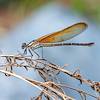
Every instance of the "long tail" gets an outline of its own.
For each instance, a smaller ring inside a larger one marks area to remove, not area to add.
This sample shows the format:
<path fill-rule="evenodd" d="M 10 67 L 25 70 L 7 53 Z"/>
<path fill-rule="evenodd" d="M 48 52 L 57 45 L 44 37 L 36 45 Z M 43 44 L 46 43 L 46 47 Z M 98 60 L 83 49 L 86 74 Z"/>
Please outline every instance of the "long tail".
<path fill-rule="evenodd" d="M 91 43 L 43 43 L 39 44 L 41 48 L 42 47 L 47 47 L 60 46 L 90 46 L 94 45 L 94 42 L 89 42 Z"/>

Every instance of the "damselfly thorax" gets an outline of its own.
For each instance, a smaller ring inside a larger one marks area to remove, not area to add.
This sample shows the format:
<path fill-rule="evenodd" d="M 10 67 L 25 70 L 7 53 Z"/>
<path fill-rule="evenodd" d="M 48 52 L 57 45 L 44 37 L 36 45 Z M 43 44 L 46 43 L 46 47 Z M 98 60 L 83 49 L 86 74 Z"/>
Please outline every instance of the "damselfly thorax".
<path fill-rule="evenodd" d="M 34 40 L 27 44 L 25 43 L 22 44 L 22 49 L 25 49 L 25 52 L 27 52 L 27 48 L 32 55 L 32 51 L 34 51 L 36 49 L 43 47 L 47 47 L 62 46 L 73 46 L 71 45 L 78 46 L 90 46 L 94 44 L 93 42 L 85 43 L 63 43 L 63 42 L 72 38 L 83 32 L 87 27 L 87 24 L 85 23 L 79 22 L 81 23 L 77 23 L 60 31 L 48 34 L 41 37 L 35 40 Z"/>
<path fill-rule="evenodd" d="M 34 51 L 35 52 L 34 50 L 41 47 L 37 41 L 35 40 L 32 41 L 27 44 L 25 43 L 22 44 L 22 49 L 24 49 L 24 54 L 27 54 L 27 49 L 29 51 L 32 56 L 33 56 L 32 52 Z M 37 52 L 36 54 L 38 55 Z"/>

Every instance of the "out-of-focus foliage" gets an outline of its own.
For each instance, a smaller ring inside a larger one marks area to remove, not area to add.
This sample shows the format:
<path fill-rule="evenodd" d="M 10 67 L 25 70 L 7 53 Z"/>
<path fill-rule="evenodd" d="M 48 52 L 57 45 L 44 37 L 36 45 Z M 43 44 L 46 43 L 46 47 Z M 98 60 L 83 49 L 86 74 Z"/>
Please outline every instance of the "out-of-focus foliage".
<path fill-rule="evenodd" d="M 7 11 L 11 12 L 12 10 L 12 13 L 17 13 L 21 16 L 22 15 L 27 15 L 27 13 L 28 13 L 35 9 L 36 8 L 40 7 L 41 5 L 46 3 L 48 1 L 46 0 L 0 0 L 0 11 L 2 9 L 4 12 Z"/>
<path fill-rule="evenodd" d="M 0 0 L 0 32 L 4 32 L 7 31 L 13 27 L 11 26 L 13 26 L 20 21 L 26 16 L 30 14 L 32 13 L 30 12 L 34 12 L 34 10 L 39 8 L 43 5 L 45 5 L 49 2 L 52 2 L 65 6 L 66 9 L 68 5 L 73 11 L 79 12 L 78 13 L 85 16 L 86 17 L 87 17 L 92 20 L 98 22 L 100 22 L 100 0 Z"/>
<path fill-rule="evenodd" d="M 0 0 L 0 32 L 1 32 L 0 34 L 0 38 L 1 36 L 1 35 L 3 35 L 17 23 L 19 22 L 25 17 L 30 14 L 31 14 L 32 11 L 34 11 L 34 9 L 38 8 L 47 2 L 47 0 Z M 2 34 L 1 34 L 2 32 L 4 34 Z"/>
<path fill-rule="evenodd" d="M 0 0 L 0 8 L 9 8 L 11 6 L 20 8 L 18 7 L 20 6 L 24 8 L 31 9 L 29 8 L 34 8 L 46 2 L 48 0 Z"/>
<path fill-rule="evenodd" d="M 100 0 L 57 0 L 61 2 L 60 3 L 64 4 L 67 8 L 68 5 L 70 8 L 73 8 L 71 9 L 79 13 L 80 14 L 81 14 L 87 17 L 92 20 L 97 21 L 95 22 L 100 22 Z"/>
<path fill-rule="evenodd" d="M 73 1 L 72 5 L 74 9 L 75 9 L 81 13 L 86 15 L 96 21 L 100 21 L 100 0 L 73 0 Z"/>

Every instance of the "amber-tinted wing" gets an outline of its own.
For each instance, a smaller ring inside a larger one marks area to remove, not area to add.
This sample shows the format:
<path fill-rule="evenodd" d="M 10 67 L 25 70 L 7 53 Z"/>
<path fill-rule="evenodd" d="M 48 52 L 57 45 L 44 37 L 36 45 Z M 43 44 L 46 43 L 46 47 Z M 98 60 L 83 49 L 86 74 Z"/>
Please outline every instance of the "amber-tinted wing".
<path fill-rule="evenodd" d="M 71 39 L 72 38 L 84 31 L 87 27 L 87 24 L 85 23 L 78 23 L 76 24 L 75 24 L 71 26 L 60 31 L 49 34 L 48 34 L 37 39 L 36 41 L 40 43 L 53 43 L 60 42 Z"/>

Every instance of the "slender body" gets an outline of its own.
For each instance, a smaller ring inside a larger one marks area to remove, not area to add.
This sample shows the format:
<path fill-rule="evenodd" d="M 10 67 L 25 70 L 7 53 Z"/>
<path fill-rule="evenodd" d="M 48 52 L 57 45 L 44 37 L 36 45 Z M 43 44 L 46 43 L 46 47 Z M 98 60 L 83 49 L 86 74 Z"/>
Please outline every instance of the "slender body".
<path fill-rule="evenodd" d="M 90 46 L 95 43 L 62 43 L 62 42 L 70 39 L 76 36 L 81 33 L 87 28 L 87 24 L 85 23 L 79 22 L 81 23 L 77 23 L 60 31 L 48 34 L 41 37 L 35 40 L 34 40 L 31 42 L 27 44 L 25 43 L 23 43 L 22 48 L 23 50 L 24 48 L 26 52 L 27 49 L 32 49 L 33 50 L 41 47 L 45 47 L 60 46 L 66 46 L 70 45 L 83 46 Z"/>

